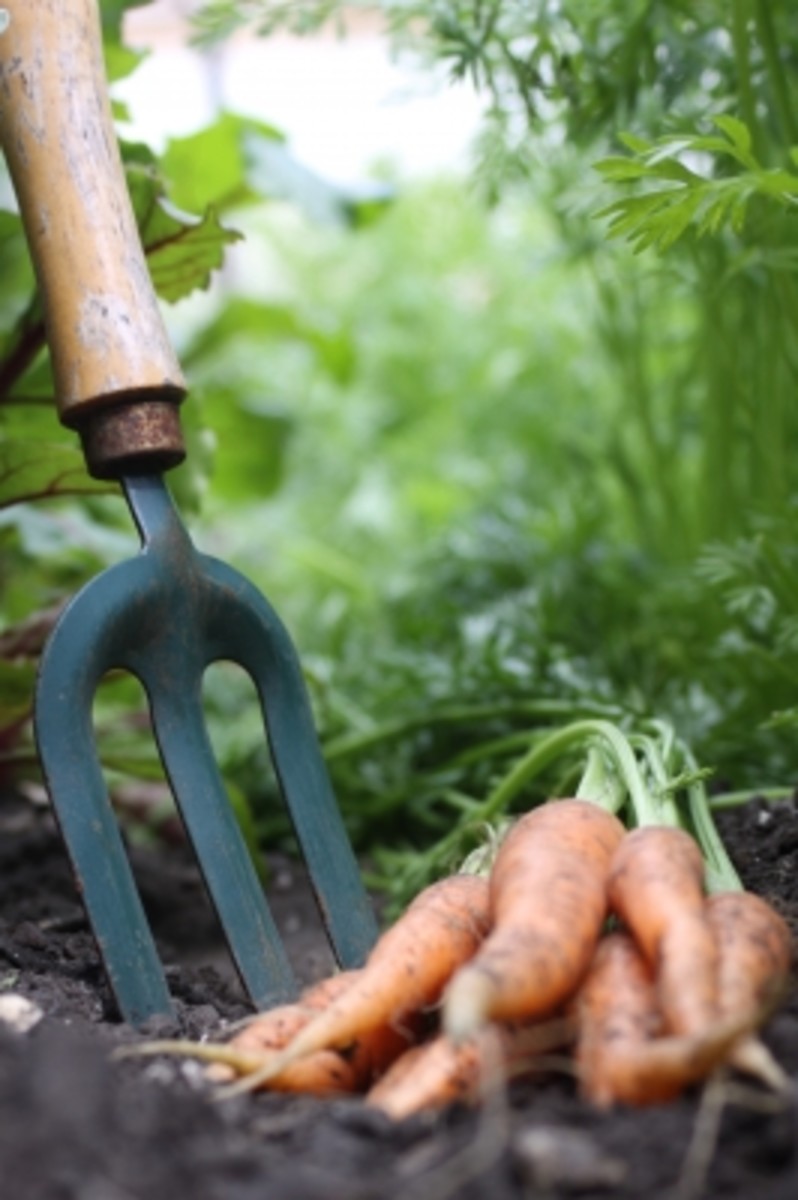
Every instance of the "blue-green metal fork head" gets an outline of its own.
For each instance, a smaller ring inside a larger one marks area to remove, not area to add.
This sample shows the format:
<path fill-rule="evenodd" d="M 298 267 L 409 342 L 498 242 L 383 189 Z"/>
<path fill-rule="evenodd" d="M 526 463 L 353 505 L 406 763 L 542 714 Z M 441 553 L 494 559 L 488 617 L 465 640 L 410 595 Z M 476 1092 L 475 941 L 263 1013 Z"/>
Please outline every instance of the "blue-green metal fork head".
<path fill-rule="evenodd" d="M 274 765 L 333 949 L 341 966 L 359 966 L 373 943 L 377 928 L 325 769 L 296 652 L 285 629 L 264 597 L 240 573 L 194 549 L 160 476 L 129 477 L 121 482 L 142 538 L 141 554 L 104 572 L 85 587 L 68 606 L 52 634 L 41 660 L 35 708 L 36 735 L 46 782 L 121 1016 L 135 1025 L 172 1009 L 166 981 L 129 864 L 97 756 L 92 725 L 92 704 L 98 683 L 109 670 L 120 667 L 133 673 L 145 688 L 162 761 L 239 973 L 254 1003 L 260 1008 L 293 996 L 294 984 L 288 960 L 221 781 L 203 720 L 201 691 L 204 671 L 215 660 L 237 661 L 251 676 L 259 697 Z"/>

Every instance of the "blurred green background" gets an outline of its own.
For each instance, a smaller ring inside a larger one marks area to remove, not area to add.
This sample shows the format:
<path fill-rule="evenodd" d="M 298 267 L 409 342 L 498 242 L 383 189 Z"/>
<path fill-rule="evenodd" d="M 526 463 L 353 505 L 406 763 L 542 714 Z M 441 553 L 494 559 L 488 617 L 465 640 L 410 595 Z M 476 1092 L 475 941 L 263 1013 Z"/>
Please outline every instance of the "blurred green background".
<path fill-rule="evenodd" d="M 797 436 L 798 432 L 798 11 L 785 0 L 605 3 L 480 0 L 381 0 L 375 11 L 391 44 L 427 72 L 469 80 L 485 105 L 468 170 L 409 180 L 385 164 L 357 189 L 330 182 L 297 160 L 279 131 L 255 118 L 218 112 L 202 130 L 162 146 L 122 143 L 154 279 L 192 391 L 184 410 L 191 455 L 169 479 L 198 545 L 238 566 L 263 590 L 287 622 L 302 656 L 336 792 L 358 849 L 379 867 L 434 843 L 542 729 L 585 712 L 670 720 L 721 787 L 752 790 L 795 785 L 798 664 Z M 36 795 L 38 776 L 28 717 L 37 655 L 60 603 L 100 568 L 136 551 L 130 520 L 115 490 L 89 481 L 73 439 L 55 423 L 43 329 L 19 222 L 9 198 L 0 216 L 0 769 L 4 782 Z M 227 783 L 254 842 L 284 845 L 290 834 L 275 793 L 260 718 L 243 673 L 219 666 L 207 675 L 207 719 Z M 137 835 L 158 837 L 172 819 L 137 685 L 117 678 L 103 688 L 95 706 L 100 746 L 114 795 Z M 205 54 L 241 33 L 268 38 L 286 27 L 307 36 L 358 11 L 330 0 L 287 5 L 220 0 L 196 6 L 192 36 Z M 102 2 L 109 67 L 117 79 L 138 68 L 123 39 L 126 2 Z M 223 266 L 236 238 L 244 237 L 246 270 Z"/>

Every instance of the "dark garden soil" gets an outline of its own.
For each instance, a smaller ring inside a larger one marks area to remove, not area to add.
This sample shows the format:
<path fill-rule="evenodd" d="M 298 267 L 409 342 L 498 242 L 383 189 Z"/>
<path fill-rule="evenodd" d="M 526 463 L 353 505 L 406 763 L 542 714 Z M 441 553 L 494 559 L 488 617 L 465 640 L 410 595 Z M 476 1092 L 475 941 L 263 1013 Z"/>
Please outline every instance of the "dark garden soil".
<path fill-rule="evenodd" d="M 755 1086 L 734 1080 L 657 1109 L 599 1114 L 580 1102 L 568 1075 L 554 1071 L 533 1083 L 513 1084 L 508 1097 L 476 1112 L 458 1110 L 392 1125 L 357 1099 L 329 1101 L 264 1095 L 218 1103 L 198 1064 L 172 1059 L 112 1060 L 112 1048 L 142 1036 L 118 1022 L 49 813 L 23 801 L 0 802 L 0 992 L 28 997 L 45 1015 L 24 1034 L 0 1020 L 0 1195 L 5 1200 L 388 1200 L 400 1196 L 420 1200 L 523 1200 L 580 1197 L 797 1199 L 798 1195 L 798 1120 L 794 1104 L 776 1105 Z M 227 964 L 195 870 L 181 847 L 134 853 L 135 867 L 177 1001 L 178 1019 L 153 1021 L 149 1035 L 211 1036 L 247 1011 Z M 798 930 L 798 806 L 790 802 L 767 808 L 756 801 L 722 820 L 723 831 L 746 884 L 772 899 Z M 292 863 L 275 862 L 271 890 L 275 914 L 302 980 L 320 976 L 331 962 L 302 874 Z M 782 1009 L 769 1025 L 766 1039 L 789 1074 L 798 1075 L 798 991 L 794 983 Z"/>

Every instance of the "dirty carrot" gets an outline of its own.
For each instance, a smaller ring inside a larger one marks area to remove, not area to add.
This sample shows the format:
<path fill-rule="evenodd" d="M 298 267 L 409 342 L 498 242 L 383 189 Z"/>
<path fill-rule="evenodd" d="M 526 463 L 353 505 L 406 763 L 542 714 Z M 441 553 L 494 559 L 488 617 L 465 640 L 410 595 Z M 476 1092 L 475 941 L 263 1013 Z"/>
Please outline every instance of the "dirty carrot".
<path fill-rule="evenodd" d="M 745 1021 L 739 1017 L 717 1023 L 699 1036 L 660 1036 L 663 1027 L 653 970 L 629 934 L 619 930 L 607 934 L 600 943 L 577 1000 L 578 1040 L 575 1054 L 582 1096 L 598 1107 L 606 1108 L 616 1103 L 643 1106 L 671 1101 L 689 1086 L 704 1080 L 718 1064 L 726 1060 L 744 1030 Z"/>
<path fill-rule="evenodd" d="M 492 930 L 473 960 L 458 971 L 445 993 L 443 1013 L 444 1030 L 457 1041 L 466 1039 L 488 1020 L 520 1021 L 549 1015 L 576 990 L 588 967 L 607 913 L 607 880 L 612 857 L 624 835 L 624 827 L 614 815 L 587 800 L 564 799 L 553 801 L 527 813 L 517 821 L 499 848 L 490 878 Z"/>
<path fill-rule="evenodd" d="M 345 991 L 358 976 L 358 970 L 347 970 L 330 975 L 305 988 L 294 1003 L 280 1005 L 256 1014 L 245 1022 L 242 1027 L 227 1044 L 242 1050 L 264 1051 L 281 1049 L 319 1012 Z"/>
<path fill-rule="evenodd" d="M 209 1063 L 213 1079 L 228 1078 L 232 1075 L 247 1078 L 255 1074 L 273 1056 L 273 1052 L 254 1047 L 246 1048 L 227 1043 L 194 1042 L 176 1039 L 155 1041 L 132 1047 L 125 1047 L 115 1053 L 115 1057 L 127 1057 L 139 1054 L 152 1054 L 177 1055 L 196 1059 Z M 308 1093 L 323 1096 L 356 1092 L 365 1082 L 358 1073 L 357 1066 L 335 1051 L 322 1051 L 290 1066 L 271 1081 L 270 1085 L 275 1091 Z"/>
<path fill-rule="evenodd" d="M 489 887 L 484 877 L 463 874 L 448 877 L 429 886 L 417 896 L 402 916 L 381 936 L 354 984 L 303 1028 L 282 1051 L 276 1054 L 269 1065 L 227 1090 L 227 1094 L 258 1088 L 283 1071 L 288 1064 L 319 1050 L 345 1049 L 357 1043 L 370 1030 L 392 1028 L 398 1031 L 417 1013 L 437 1003 L 444 987 L 456 969 L 472 956 L 487 932 L 489 919 Z"/>
<path fill-rule="evenodd" d="M 371 1088 L 366 1098 L 369 1105 L 380 1109 L 397 1121 L 421 1111 L 439 1109 L 458 1102 L 471 1104 L 479 1100 L 493 1087 L 503 1085 L 509 1077 L 521 1073 L 534 1058 L 567 1045 L 574 1039 L 574 1023 L 564 1018 L 556 1018 L 533 1026 L 502 1026 L 493 1024 L 481 1027 L 470 1039 L 457 1043 L 441 1033 L 427 1042 L 407 1049 Z"/>
<path fill-rule="evenodd" d="M 296 1002 L 276 1006 L 258 1013 L 245 1021 L 232 1038 L 223 1044 L 227 1050 L 240 1053 L 237 1070 L 229 1054 L 225 1062 L 219 1055 L 207 1073 L 215 1082 L 226 1082 L 237 1074 L 246 1074 L 263 1065 L 266 1054 L 283 1048 L 313 1017 L 346 989 L 358 975 L 356 970 L 337 972 L 320 980 L 304 989 Z M 218 1043 L 205 1043 L 207 1047 Z"/>
<path fill-rule="evenodd" d="M 786 987 L 793 954 L 792 933 L 783 918 L 760 896 L 745 890 L 716 893 L 707 900 L 709 920 L 719 949 L 719 1007 L 722 1018 L 738 1013 L 750 1015 L 752 1023 L 761 1024 L 770 1013 Z M 754 1075 L 778 1090 L 786 1089 L 789 1080 L 764 1043 L 752 1033 L 735 1047 L 731 1056 L 731 1064 L 740 1070 Z"/>
<path fill-rule="evenodd" d="M 209 1063 L 209 1077 L 218 1082 L 224 1082 L 238 1075 L 245 1076 L 256 1072 L 272 1054 L 287 1044 L 314 1016 L 351 985 L 359 971 L 340 971 L 307 987 L 295 1002 L 276 1006 L 250 1017 L 229 1042 L 196 1042 L 178 1039 L 160 1039 L 119 1048 L 115 1057 L 164 1054 L 191 1057 Z M 357 1066 L 336 1054 L 317 1056 L 300 1071 L 286 1072 L 275 1085 L 277 1091 L 307 1091 L 321 1095 L 355 1090 L 362 1080 Z"/>
<path fill-rule="evenodd" d="M 634 937 L 655 973 L 659 1001 L 669 1034 L 699 1035 L 709 1029 L 717 1016 L 718 982 L 718 952 L 706 909 L 704 889 L 704 861 L 698 843 L 683 829 L 669 826 L 644 826 L 626 834 L 614 857 L 609 880 L 610 905 Z"/>
<path fill-rule="evenodd" d="M 209 1063 L 208 1076 L 216 1082 L 226 1082 L 236 1077 L 249 1078 L 273 1061 L 276 1052 L 280 1051 L 315 1017 L 346 991 L 359 976 L 358 970 L 337 973 L 307 988 L 295 1003 L 281 1005 L 258 1014 L 246 1022 L 230 1041 L 197 1043 L 186 1040 L 159 1040 L 123 1048 L 120 1056 L 171 1054 L 195 1058 Z M 367 1029 L 343 1055 L 333 1050 L 322 1050 L 288 1066 L 269 1082 L 271 1090 L 325 1095 L 362 1090 L 406 1049 L 417 1031 L 411 1017 L 406 1023 Z"/>

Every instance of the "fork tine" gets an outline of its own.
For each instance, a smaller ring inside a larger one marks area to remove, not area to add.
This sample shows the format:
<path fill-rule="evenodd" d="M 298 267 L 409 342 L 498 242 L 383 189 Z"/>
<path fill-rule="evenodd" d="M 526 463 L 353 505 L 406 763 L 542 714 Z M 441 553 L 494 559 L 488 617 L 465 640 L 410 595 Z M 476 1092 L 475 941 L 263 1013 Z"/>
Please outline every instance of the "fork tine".
<path fill-rule="evenodd" d="M 165 687 L 163 679 L 150 695 L 153 726 L 162 761 L 236 966 L 249 994 L 257 1007 L 267 1007 L 293 998 L 297 990 L 291 966 L 263 894 L 263 890 L 222 783 L 200 707 L 199 680 L 195 689 L 183 677 L 177 686 Z"/>
<path fill-rule="evenodd" d="M 314 726 L 312 712 L 295 648 L 280 619 L 263 595 L 249 581 L 223 562 L 201 555 L 203 574 L 217 584 L 227 597 L 236 593 L 236 619 L 225 621 L 223 629 L 211 632 L 215 655 L 237 662 L 250 674 L 258 692 L 274 766 L 325 925 L 340 965 L 349 968 L 362 965 L 377 936 L 377 925 L 328 776 Z"/>
<path fill-rule="evenodd" d="M 123 1018 L 138 1026 L 154 1015 L 173 1012 L 167 984 L 114 815 L 97 754 L 91 720 L 92 704 L 98 681 L 109 667 L 107 649 L 112 646 L 118 593 L 112 571 L 93 580 L 67 607 L 51 635 L 39 666 L 35 712 L 36 737 L 44 777 L 98 947 Z"/>

